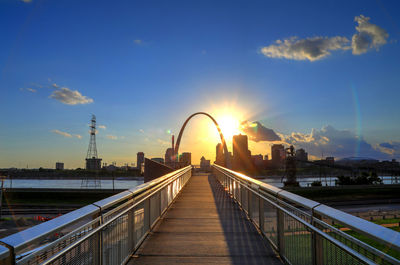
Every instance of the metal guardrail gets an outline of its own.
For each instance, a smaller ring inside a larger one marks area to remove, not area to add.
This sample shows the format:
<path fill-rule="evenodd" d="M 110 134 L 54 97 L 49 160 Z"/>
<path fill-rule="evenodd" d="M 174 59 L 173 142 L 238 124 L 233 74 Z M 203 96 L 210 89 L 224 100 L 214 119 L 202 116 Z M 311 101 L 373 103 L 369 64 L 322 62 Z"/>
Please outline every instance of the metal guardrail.
<path fill-rule="evenodd" d="M 263 235 L 286 263 L 291 264 L 400 264 L 399 260 L 357 239 L 335 227 L 333 224 L 340 224 L 383 245 L 388 248 L 400 252 L 400 233 L 311 200 L 278 188 L 217 165 L 213 165 L 214 174 L 225 189 L 236 201 L 247 214 L 250 219 L 260 230 Z"/>
<path fill-rule="evenodd" d="M 0 264 L 122 264 L 126 263 L 134 252 L 141 244 L 149 232 L 169 206 L 192 175 L 191 166 L 188 166 L 136 187 L 81 208 L 49 221 L 4 238 L 0 240 Z"/>

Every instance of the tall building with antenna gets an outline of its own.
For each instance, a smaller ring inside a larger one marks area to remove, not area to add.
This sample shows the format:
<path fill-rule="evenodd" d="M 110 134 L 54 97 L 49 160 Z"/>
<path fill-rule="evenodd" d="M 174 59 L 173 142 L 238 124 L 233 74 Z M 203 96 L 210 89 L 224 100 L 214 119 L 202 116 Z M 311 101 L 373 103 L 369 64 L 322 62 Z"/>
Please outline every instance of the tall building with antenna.
<path fill-rule="evenodd" d="M 92 115 L 90 130 L 90 141 L 87 153 L 86 160 L 86 169 L 89 170 L 100 170 L 101 168 L 101 163 L 102 159 L 98 157 L 97 153 L 96 140 L 96 116 Z"/>

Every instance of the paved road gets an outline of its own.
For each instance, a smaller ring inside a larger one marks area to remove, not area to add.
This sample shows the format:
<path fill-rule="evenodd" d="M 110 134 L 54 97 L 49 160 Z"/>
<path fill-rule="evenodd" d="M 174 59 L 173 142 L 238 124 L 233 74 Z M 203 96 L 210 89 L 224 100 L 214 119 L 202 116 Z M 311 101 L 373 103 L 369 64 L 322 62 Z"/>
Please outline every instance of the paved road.
<path fill-rule="evenodd" d="M 270 247 L 265 242 L 255 228 L 248 220 L 245 215 L 226 193 L 213 177 L 204 174 L 193 176 L 171 207 L 151 233 L 137 252 L 137 257 L 132 258 L 129 264 L 169 264 L 173 263 L 198 264 L 282 264 Z"/>

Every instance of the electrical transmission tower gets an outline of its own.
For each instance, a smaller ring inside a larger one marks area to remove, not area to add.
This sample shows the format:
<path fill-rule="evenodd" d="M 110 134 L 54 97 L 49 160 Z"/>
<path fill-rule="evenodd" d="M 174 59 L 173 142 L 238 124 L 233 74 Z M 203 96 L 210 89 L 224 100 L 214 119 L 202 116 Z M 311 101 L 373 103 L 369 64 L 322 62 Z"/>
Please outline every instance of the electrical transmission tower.
<path fill-rule="evenodd" d="M 82 179 L 81 188 L 99 188 L 101 187 L 101 183 L 99 179 L 98 178 L 98 172 L 101 168 L 101 158 L 98 158 L 97 152 L 96 141 L 96 116 L 92 115 L 91 123 L 90 128 L 90 140 L 86 158 L 86 170 L 92 172 L 96 175 L 92 176 L 86 176 L 88 177 Z"/>
<path fill-rule="evenodd" d="M 91 123 L 90 128 L 90 140 L 88 149 L 86 159 L 97 159 L 97 155 L 96 138 L 96 116 L 94 115 L 92 115 Z"/>

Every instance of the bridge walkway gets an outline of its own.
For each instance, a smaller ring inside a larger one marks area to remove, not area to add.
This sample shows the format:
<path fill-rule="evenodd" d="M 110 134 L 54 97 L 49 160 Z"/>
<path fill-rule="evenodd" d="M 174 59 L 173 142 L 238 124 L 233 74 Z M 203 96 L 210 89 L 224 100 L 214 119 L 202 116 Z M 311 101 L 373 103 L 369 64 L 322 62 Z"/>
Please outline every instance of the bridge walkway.
<path fill-rule="evenodd" d="M 282 264 L 270 247 L 265 242 L 256 229 L 236 203 L 232 200 L 213 176 L 206 174 L 197 174 L 192 176 L 175 201 L 150 234 L 128 264 L 169 264 L 173 263 L 200 264 Z"/>

